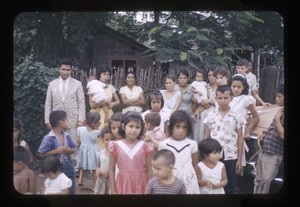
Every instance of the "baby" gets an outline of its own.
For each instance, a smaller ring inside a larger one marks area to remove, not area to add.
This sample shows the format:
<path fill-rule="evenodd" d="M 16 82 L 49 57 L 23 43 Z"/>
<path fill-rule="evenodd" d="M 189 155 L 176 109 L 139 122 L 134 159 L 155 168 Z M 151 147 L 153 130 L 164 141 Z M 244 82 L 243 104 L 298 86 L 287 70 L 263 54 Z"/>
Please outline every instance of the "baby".
<path fill-rule="evenodd" d="M 108 99 L 108 97 L 104 89 L 107 85 L 96 79 L 96 77 L 90 74 L 89 81 L 86 88 L 87 88 L 88 94 L 91 94 L 93 102 L 96 104 L 98 104 L 103 101 L 107 99 Z M 106 117 L 108 116 L 109 112 L 108 107 L 107 109 L 106 105 L 103 105 L 102 107 L 104 110 L 107 116 Z"/>
<path fill-rule="evenodd" d="M 106 84 L 101 82 L 102 81 L 97 80 L 95 76 L 91 75 L 89 78 L 89 82 L 87 83 L 87 87 L 86 87 L 88 91 L 89 92 L 87 93 L 92 95 L 92 100 L 93 100 L 95 104 L 99 104 L 102 101 L 108 98 L 104 89 L 106 86 Z"/>

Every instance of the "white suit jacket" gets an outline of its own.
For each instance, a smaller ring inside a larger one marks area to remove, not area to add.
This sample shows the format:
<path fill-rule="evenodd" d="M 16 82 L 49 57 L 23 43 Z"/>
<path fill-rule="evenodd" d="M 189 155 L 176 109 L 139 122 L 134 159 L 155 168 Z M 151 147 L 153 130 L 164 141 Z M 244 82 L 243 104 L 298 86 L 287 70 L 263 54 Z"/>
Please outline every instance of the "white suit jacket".
<path fill-rule="evenodd" d="M 63 110 L 67 112 L 68 118 L 70 128 L 76 129 L 78 120 L 84 122 L 86 113 L 85 110 L 85 98 L 83 90 L 82 83 L 74 78 L 70 77 L 70 79 L 66 93 L 65 99 L 63 101 L 59 83 L 59 78 L 56 79 L 50 82 L 48 86 L 45 103 L 45 124 L 49 123 L 49 114 L 54 110 Z"/>

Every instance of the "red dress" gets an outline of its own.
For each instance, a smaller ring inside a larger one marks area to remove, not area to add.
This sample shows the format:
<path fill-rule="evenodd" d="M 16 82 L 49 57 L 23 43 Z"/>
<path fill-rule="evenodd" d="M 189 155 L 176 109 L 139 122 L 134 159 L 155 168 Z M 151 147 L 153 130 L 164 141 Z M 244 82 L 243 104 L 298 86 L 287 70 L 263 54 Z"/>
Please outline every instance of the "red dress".
<path fill-rule="evenodd" d="M 113 141 L 109 143 L 108 149 L 111 154 L 111 156 L 115 157 L 116 163 L 119 169 L 116 179 L 116 190 L 117 194 L 145 194 L 147 181 L 148 181 L 146 165 L 146 161 L 148 156 L 150 156 L 154 149 L 154 145 L 152 143 L 148 143 L 142 140 L 138 140 L 135 142 L 127 142 L 124 138 L 123 140 Z"/>

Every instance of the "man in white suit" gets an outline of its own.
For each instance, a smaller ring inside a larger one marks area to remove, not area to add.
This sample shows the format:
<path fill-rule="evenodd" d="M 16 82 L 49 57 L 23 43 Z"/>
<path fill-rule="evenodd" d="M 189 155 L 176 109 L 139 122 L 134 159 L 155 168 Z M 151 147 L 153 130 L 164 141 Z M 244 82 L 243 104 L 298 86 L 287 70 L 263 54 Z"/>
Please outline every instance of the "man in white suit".
<path fill-rule="evenodd" d="M 48 129 L 51 130 L 51 126 L 49 122 L 49 114 L 54 110 L 62 110 L 66 111 L 68 117 L 69 127 L 70 127 L 67 131 L 75 142 L 76 136 L 76 131 L 78 126 L 83 126 L 85 118 L 86 111 L 85 104 L 85 98 L 83 88 L 81 82 L 71 77 L 72 69 L 72 62 L 66 59 L 59 62 L 59 71 L 60 77 L 50 82 L 48 86 L 46 98 L 45 103 L 45 123 Z"/>

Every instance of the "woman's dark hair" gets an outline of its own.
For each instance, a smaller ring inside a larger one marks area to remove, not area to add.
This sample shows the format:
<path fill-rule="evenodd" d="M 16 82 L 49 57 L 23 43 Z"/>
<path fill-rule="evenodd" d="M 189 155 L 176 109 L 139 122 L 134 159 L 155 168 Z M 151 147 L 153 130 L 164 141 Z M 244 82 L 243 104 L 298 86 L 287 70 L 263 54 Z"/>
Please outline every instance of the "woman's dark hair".
<path fill-rule="evenodd" d="M 164 106 L 164 100 L 163 96 L 159 90 L 156 90 L 152 92 L 148 97 L 148 102 L 147 104 L 149 109 L 151 109 L 151 101 L 154 99 L 160 99 L 161 101 L 161 105 L 160 109 L 162 109 Z"/>
<path fill-rule="evenodd" d="M 172 133 L 172 132 L 175 125 L 181 123 L 185 123 L 187 127 L 187 136 L 192 134 L 192 121 L 190 115 L 184 110 L 177 110 L 172 113 L 169 120 L 169 124 L 168 128 L 170 136 L 174 135 Z"/>
<path fill-rule="evenodd" d="M 136 74 L 133 72 L 128 72 L 125 74 L 125 78 L 123 79 L 126 79 L 129 74 L 132 74 L 134 77 L 136 81 L 137 79 Z"/>
<path fill-rule="evenodd" d="M 183 75 L 187 77 L 188 78 L 189 78 L 189 74 L 187 70 L 185 69 L 181 69 L 178 73 L 177 77 L 178 79 L 180 75 Z"/>
<path fill-rule="evenodd" d="M 111 68 L 107 65 L 103 64 L 105 65 L 102 65 L 96 68 L 96 76 L 97 80 L 99 80 L 102 73 L 109 72 L 110 75 L 111 73 Z"/>
<path fill-rule="evenodd" d="M 176 79 L 175 75 L 171 74 L 168 74 L 165 78 L 165 82 L 166 80 L 166 79 L 170 79 L 175 83 L 176 83 Z"/>
<path fill-rule="evenodd" d="M 219 142 L 219 141 L 213 138 L 208 138 L 201 140 L 198 145 L 198 149 L 200 154 L 200 158 L 204 159 L 206 157 L 210 154 L 214 152 L 220 152 L 222 151 L 222 147 Z"/>
<path fill-rule="evenodd" d="M 144 121 L 140 113 L 133 111 L 127 111 L 124 115 L 121 122 L 121 125 L 118 131 L 121 136 L 124 137 L 125 137 L 125 126 L 131 121 L 133 121 L 141 123 L 141 131 L 138 137 L 138 139 L 142 139 L 141 138 L 144 132 Z"/>

